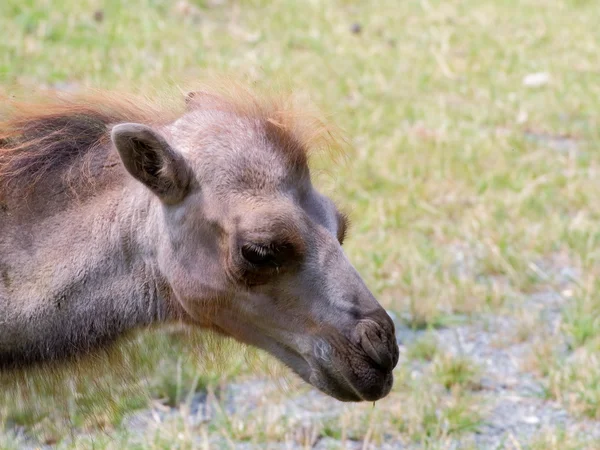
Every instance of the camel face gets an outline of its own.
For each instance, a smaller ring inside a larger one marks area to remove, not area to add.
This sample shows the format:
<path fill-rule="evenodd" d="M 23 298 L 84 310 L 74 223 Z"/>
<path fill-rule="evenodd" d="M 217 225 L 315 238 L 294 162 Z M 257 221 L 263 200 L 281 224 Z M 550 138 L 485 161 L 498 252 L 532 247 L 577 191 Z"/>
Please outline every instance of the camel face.
<path fill-rule="evenodd" d="M 113 94 L 85 97 L 45 99 L 41 105 L 14 104 L 0 123 L 0 318 L 0 370 L 66 359 L 91 353 L 112 343 L 129 330 L 154 324 L 177 321 L 213 330 L 271 353 L 313 386 L 342 401 L 378 400 L 390 392 L 398 353 L 393 322 L 362 281 L 342 250 L 347 222 L 332 201 L 314 189 L 308 164 L 309 151 L 332 134 L 320 121 L 305 120 L 283 100 L 263 100 L 239 91 L 227 96 L 202 93 L 187 97 L 184 112 L 157 109 L 136 98 Z"/>
<path fill-rule="evenodd" d="M 377 400 L 387 395 L 392 385 L 392 371 L 399 358 L 393 322 L 368 289 L 341 249 L 347 223 L 332 201 L 315 190 L 301 144 L 269 123 L 247 119 L 229 111 L 217 110 L 209 113 L 201 110 L 188 114 L 167 131 L 172 141 L 160 144 L 146 143 L 144 147 L 165 146 L 173 154 L 167 157 L 179 162 L 167 171 L 193 179 L 175 177 L 166 186 L 190 186 L 182 193 L 157 194 L 165 197 L 159 218 L 161 230 L 157 248 L 158 264 L 173 290 L 175 297 L 189 316 L 189 320 L 270 352 L 290 367 L 305 380 L 331 396 L 344 401 Z M 122 138 L 143 141 L 143 136 L 131 137 L 127 133 L 136 133 L 134 124 L 114 127 L 113 137 L 118 149 Z M 143 178 L 133 168 L 133 175 L 144 182 Z M 206 128 L 216 132 L 206 136 Z"/>

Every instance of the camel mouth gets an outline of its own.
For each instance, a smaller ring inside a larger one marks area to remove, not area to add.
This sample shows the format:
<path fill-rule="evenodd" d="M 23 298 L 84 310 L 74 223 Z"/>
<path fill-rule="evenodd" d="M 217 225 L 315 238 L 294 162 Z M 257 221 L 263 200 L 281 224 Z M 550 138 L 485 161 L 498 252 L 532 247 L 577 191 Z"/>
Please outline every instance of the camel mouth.
<path fill-rule="evenodd" d="M 223 320 L 220 324 L 213 323 L 214 327 L 223 333 L 238 340 L 258 347 L 269 353 L 284 364 L 306 382 L 327 395 L 343 402 L 377 401 L 387 396 L 393 385 L 393 369 L 396 364 L 388 367 L 382 367 L 366 354 L 356 354 L 350 359 L 338 356 L 344 354 L 340 350 L 332 351 L 332 347 L 322 338 L 315 339 L 300 335 L 291 335 L 287 332 L 281 334 L 278 339 L 266 333 L 261 333 L 257 327 L 237 325 L 234 329 L 236 333 L 227 333 L 226 329 L 232 329 L 227 321 Z"/>
<path fill-rule="evenodd" d="M 393 373 L 390 371 L 383 371 L 378 368 L 372 367 L 368 369 L 362 368 L 360 377 L 356 375 L 355 371 L 353 367 L 345 367 L 339 364 L 334 364 L 330 366 L 321 365 L 312 371 L 309 381 L 309 383 L 328 395 L 340 401 L 347 402 L 377 401 L 387 396 L 391 390 L 393 383 Z"/>
<path fill-rule="evenodd" d="M 388 396 L 393 384 L 393 374 L 391 370 L 385 370 L 364 361 L 360 361 L 354 367 L 338 361 L 326 361 L 304 356 L 286 344 L 278 342 L 275 347 L 269 351 L 305 381 L 325 394 L 343 402 L 353 402 L 376 401 Z M 357 367 L 360 375 L 357 374 Z"/>

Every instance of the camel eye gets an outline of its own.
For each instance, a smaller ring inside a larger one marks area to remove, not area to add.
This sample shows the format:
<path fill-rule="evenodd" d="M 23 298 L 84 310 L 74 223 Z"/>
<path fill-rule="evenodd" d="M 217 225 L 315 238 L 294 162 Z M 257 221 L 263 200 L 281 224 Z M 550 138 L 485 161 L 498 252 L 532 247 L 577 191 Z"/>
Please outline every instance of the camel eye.
<path fill-rule="evenodd" d="M 249 263 L 254 266 L 262 268 L 263 267 L 278 267 L 279 265 L 277 258 L 276 252 L 270 247 L 253 244 L 246 244 L 242 246 L 241 251 L 242 257 Z"/>

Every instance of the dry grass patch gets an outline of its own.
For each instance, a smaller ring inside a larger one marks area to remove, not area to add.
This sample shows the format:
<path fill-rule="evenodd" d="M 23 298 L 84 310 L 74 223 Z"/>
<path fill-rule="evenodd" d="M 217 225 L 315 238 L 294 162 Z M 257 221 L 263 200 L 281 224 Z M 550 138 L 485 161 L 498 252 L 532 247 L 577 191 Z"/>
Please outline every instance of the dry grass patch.
<path fill-rule="evenodd" d="M 597 450 L 597 444 L 574 433 L 558 428 L 560 429 L 546 429 L 540 430 L 538 437 L 534 438 L 525 448 L 529 450 Z"/>

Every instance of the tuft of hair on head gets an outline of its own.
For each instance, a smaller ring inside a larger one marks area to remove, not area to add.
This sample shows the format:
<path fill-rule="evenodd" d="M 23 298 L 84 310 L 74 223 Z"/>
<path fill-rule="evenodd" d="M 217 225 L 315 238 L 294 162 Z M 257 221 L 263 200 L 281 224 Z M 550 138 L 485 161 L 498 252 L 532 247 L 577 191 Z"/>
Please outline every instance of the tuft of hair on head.
<path fill-rule="evenodd" d="M 99 174 L 91 172 L 92 160 L 103 161 L 110 148 L 110 127 L 118 123 L 133 122 L 151 126 L 161 126 L 175 121 L 185 113 L 199 108 L 220 110 L 260 121 L 265 125 L 267 131 L 290 156 L 304 162 L 313 154 L 325 153 L 336 162 L 349 145 L 341 129 L 332 124 L 308 97 L 290 89 L 278 88 L 273 85 L 265 88 L 221 74 L 189 85 L 184 95 L 182 87 L 176 86 L 180 92 L 154 90 L 147 94 L 92 89 L 79 92 L 41 91 L 25 100 L 0 96 L 0 198 L 11 187 L 22 192 L 30 192 L 39 180 L 50 174 L 58 174 L 68 188 L 83 182 L 92 183 Z"/>
<path fill-rule="evenodd" d="M 308 157 L 317 153 L 323 153 L 335 160 L 344 156 L 350 144 L 342 129 L 334 124 L 311 99 L 308 93 L 273 83 L 263 87 L 257 83 L 248 83 L 237 78 L 221 74 L 188 84 L 180 88 L 188 110 L 201 109 L 213 109 L 259 120 L 268 125 L 271 131 L 281 133 L 282 142 L 287 143 L 289 152 L 297 151 Z"/>

